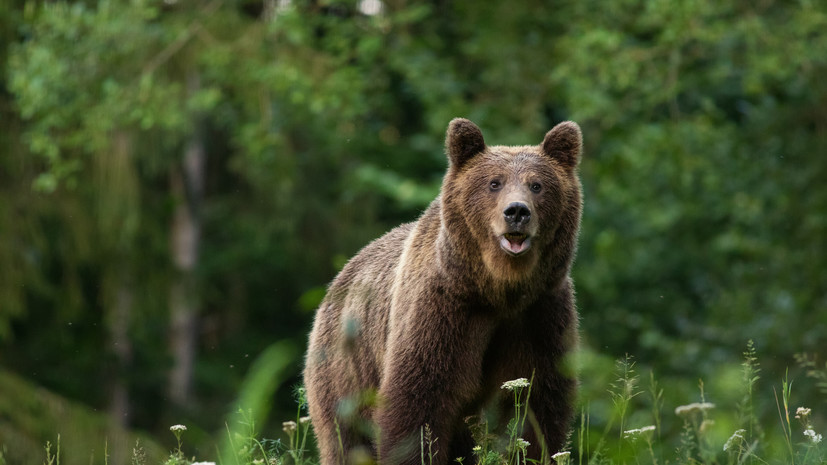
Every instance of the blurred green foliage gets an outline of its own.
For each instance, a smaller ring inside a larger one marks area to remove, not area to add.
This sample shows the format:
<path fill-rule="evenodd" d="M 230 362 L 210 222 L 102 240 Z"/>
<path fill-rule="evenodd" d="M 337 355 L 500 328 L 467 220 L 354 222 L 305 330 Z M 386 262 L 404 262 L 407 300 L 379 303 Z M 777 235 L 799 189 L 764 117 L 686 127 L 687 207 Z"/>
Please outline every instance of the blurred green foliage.
<path fill-rule="evenodd" d="M 91 463 L 104 463 L 106 456 L 113 454 L 112 443 L 123 443 L 142 448 L 148 459 L 159 464 L 167 452 L 145 434 L 138 434 L 118 428 L 110 422 L 107 416 L 100 412 L 92 412 L 87 406 L 66 400 L 5 370 L 0 370 L 0 384 L 3 394 L 0 398 L 0 437 L 3 441 L 5 459 L 10 463 L 37 463 L 43 460 L 43 448 L 47 440 L 54 446 L 60 448 L 62 463 L 74 464 Z M 55 425 L 64 425 L 61 431 L 55 432 Z M 44 436 L 48 439 L 41 441 Z"/>
<path fill-rule="evenodd" d="M 673 404 L 693 395 L 698 377 L 730 379 L 747 339 L 754 339 L 768 380 L 777 381 L 798 352 L 823 352 L 827 328 L 827 38 L 827 6 L 817 1 L 526 1 L 489 4 L 467 1 L 383 1 L 380 14 L 365 14 L 356 1 L 213 0 L 209 1 L 111 0 L 59 1 L 9 0 L 0 11 L 0 366 L 98 410 L 108 406 L 114 378 L 128 387 L 132 427 L 161 431 L 186 420 L 216 432 L 256 355 L 276 341 L 301 354 L 315 305 L 338 268 L 363 245 L 400 222 L 413 220 L 436 194 L 446 164 L 442 147 L 444 128 L 453 116 L 472 118 L 493 144 L 539 143 L 545 131 L 564 118 L 581 123 L 587 148 L 581 168 L 586 204 L 575 276 L 585 344 L 610 359 L 628 353 L 665 376 L 691 379 L 683 392 L 669 391 Z M 172 409 L 166 398 L 170 282 L 177 277 L 171 254 L 172 173 L 182 168 L 185 146 L 194 136 L 203 140 L 207 154 L 204 200 L 198 213 L 202 235 L 194 280 L 200 303 L 192 406 Z M 295 356 L 274 408 L 289 413 L 290 386 L 297 383 L 301 360 Z M 124 359 L 112 330 L 125 317 L 130 355 Z M 127 317 L 114 310 L 124 292 L 132 297 Z M 761 406 L 764 417 L 774 414 L 770 403 Z"/>

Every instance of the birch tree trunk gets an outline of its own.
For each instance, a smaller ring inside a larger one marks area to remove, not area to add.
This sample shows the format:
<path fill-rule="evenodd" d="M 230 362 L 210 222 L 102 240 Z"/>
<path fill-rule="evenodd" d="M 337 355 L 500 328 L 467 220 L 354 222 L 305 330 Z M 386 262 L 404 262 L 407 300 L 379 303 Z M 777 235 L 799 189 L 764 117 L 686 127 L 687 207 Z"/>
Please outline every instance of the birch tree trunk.
<path fill-rule="evenodd" d="M 190 395 L 195 358 L 198 327 L 199 303 L 195 273 L 198 262 L 201 230 L 200 209 L 203 196 L 205 161 L 205 148 L 198 122 L 195 123 L 193 133 L 186 147 L 181 166 L 174 168 L 171 173 L 171 192 L 175 202 L 175 209 L 171 227 L 171 250 L 175 272 L 170 291 L 169 301 L 171 318 L 170 345 L 173 361 L 169 379 L 168 392 L 171 401 L 178 406 L 186 406 Z M 200 88 L 200 78 L 197 72 L 191 72 L 187 79 L 188 94 L 193 95 Z"/>

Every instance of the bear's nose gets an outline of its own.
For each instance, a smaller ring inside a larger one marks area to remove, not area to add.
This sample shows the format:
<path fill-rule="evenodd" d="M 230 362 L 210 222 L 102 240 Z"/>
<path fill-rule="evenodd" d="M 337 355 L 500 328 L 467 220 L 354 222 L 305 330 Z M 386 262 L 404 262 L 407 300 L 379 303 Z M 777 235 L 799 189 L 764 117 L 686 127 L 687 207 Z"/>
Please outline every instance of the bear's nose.
<path fill-rule="evenodd" d="M 521 202 L 511 202 L 506 208 L 503 213 L 507 223 L 513 226 L 521 226 L 528 223 L 530 219 L 531 213 L 527 205 Z"/>

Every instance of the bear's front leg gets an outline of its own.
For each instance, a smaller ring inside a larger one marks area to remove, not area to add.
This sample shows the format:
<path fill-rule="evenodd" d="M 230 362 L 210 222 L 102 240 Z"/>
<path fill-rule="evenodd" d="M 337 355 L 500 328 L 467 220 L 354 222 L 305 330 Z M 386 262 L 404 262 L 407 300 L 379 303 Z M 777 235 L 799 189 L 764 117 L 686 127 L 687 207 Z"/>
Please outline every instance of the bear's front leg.
<path fill-rule="evenodd" d="M 524 322 L 519 339 L 514 341 L 516 358 L 522 363 L 512 365 L 523 365 L 523 369 L 527 376 L 534 374 L 534 380 L 529 401 L 529 408 L 533 411 L 545 440 L 546 451 L 551 455 L 559 452 L 564 445 L 570 431 L 577 386 L 576 369 L 573 357 L 578 345 L 577 316 L 574 310 L 573 294 L 570 286 L 566 286 L 542 300 L 543 304 L 530 309 Z M 540 441 L 535 439 L 528 452 L 539 459 Z M 533 431 L 528 431 L 528 437 L 534 436 Z"/>
<path fill-rule="evenodd" d="M 576 379 L 564 373 L 558 372 L 557 373 L 544 375 L 535 375 L 529 405 L 536 418 L 544 437 L 542 442 L 537 438 L 533 428 L 527 427 L 526 436 L 531 444 L 529 448 L 529 457 L 540 459 L 543 442 L 549 456 L 561 451 L 570 432 L 576 391 Z"/>
<path fill-rule="evenodd" d="M 421 463 L 421 435 L 426 424 L 430 430 L 433 442 L 434 465 L 445 465 L 458 456 L 470 457 L 471 442 L 458 437 L 463 427 L 463 417 L 471 405 L 479 399 L 482 373 L 482 357 L 490 332 L 482 322 L 466 318 L 461 313 L 436 311 L 417 319 L 414 325 L 409 319 L 405 328 L 391 335 L 386 355 L 382 384 L 380 388 L 380 404 L 375 416 L 379 431 L 378 448 L 381 465 L 413 465 Z M 425 443 L 425 455 L 429 453 Z"/>
<path fill-rule="evenodd" d="M 548 455 L 553 455 L 563 447 L 570 431 L 576 392 L 576 370 L 571 357 L 578 346 L 577 318 L 574 312 L 571 288 L 563 288 L 558 292 L 545 296 L 535 305 L 527 309 L 524 315 L 502 328 L 494 337 L 497 343 L 491 359 L 495 374 L 493 378 L 499 382 L 520 378 L 533 378 L 528 405 L 540 428 L 540 438 L 530 422 L 526 422 L 523 438 L 529 441 L 528 458 L 540 460 L 543 444 Z M 500 409 L 503 418 L 510 418 L 514 413 L 513 397 L 504 394 L 501 398 Z"/>

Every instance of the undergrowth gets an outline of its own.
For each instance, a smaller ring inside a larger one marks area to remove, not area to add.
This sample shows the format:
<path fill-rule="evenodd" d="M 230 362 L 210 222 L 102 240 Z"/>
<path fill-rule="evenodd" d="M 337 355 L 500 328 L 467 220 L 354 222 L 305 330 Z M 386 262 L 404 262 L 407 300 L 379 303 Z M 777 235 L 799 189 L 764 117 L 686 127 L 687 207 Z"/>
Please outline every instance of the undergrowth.
<path fill-rule="evenodd" d="M 467 419 L 476 444 L 473 450 L 473 462 L 480 465 L 523 465 L 555 462 L 560 465 L 678 464 L 697 465 L 787 464 L 792 465 L 827 464 L 827 451 L 816 421 L 817 407 L 796 404 L 793 382 L 786 376 L 768 394 L 757 391 L 761 370 L 754 344 L 750 340 L 745 350 L 741 367 L 740 399 L 729 408 L 723 408 L 709 399 L 702 379 L 697 384 L 698 398 L 667 411 L 664 399 L 664 389 L 651 371 L 645 391 L 641 386 L 634 359 L 628 355 L 615 363 L 613 380 L 607 388 L 609 399 L 581 399 L 578 418 L 566 447 L 561 451 L 544 451 L 541 459 L 535 460 L 526 456 L 528 445 L 521 432 L 533 427 L 529 403 L 532 381 L 523 377 L 502 384 L 503 393 L 513 396 L 514 412 L 503 433 L 495 434 L 483 415 Z M 238 411 L 238 425 L 226 428 L 224 450 L 217 450 L 217 461 L 200 461 L 185 454 L 185 425 L 174 425 L 170 429 L 178 444 L 163 463 L 169 465 L 315 465 L 319 461 L 311 446 L 309 417 L 303 415 L 306 403 L 303 390 L 299 388 L 296 417 L 282 424 L 283 436 L 278 439 L 262 439 L 252 412 Z M 823 366 L 808 355 L 797 355 L 796 359 L 808 378 L 815 380 L 819 392 L 827 400 L 827 363 Z M 427 424 L 420 429 L 420 457 L 422 465 L 432 465 L 440 442 Z M 777 423 L 762 428 L 755 404 L 758 396 L 771 396 L 777 411 Z M 44 465 L 60 465 L 60 436 L 55 445 L 46 443 Z M 133 449 L 130 465 L 150 465 L 139 443 Z M 605 407 L 600 420 L 602 428 L 595 425 L 591 405 L 602 403 Z M 346 460 L 343 452 L 341 461 L 356 465 L 371 465 L 371 458 L 362 456 L 357 460 Z M 0 465 L 5 465 L 5 448 L 0 448 Z M 471 465 L 458 458 L 454 461 L 460 465 Z"/>

